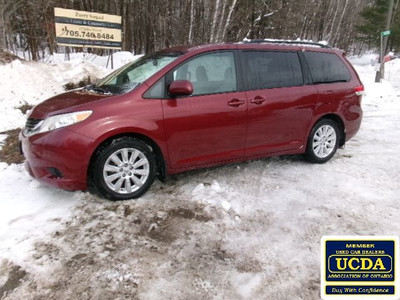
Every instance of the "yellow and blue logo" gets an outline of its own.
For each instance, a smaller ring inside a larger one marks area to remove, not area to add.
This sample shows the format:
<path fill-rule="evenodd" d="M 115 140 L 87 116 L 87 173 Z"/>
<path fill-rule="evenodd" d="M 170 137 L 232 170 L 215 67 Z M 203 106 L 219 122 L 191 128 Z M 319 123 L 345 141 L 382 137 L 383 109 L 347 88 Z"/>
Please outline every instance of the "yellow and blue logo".
<path fill-rule="evenodd" d="M 395 285 L 399 286 L 396 276 L 396 271 L 398 267 L 398 237 L 359 237 L 355 236 L 349 237 L 336 237 L 324 236 L 321 241 L 321 295 L 323 299 L 343 299 L 343 296 L 351 296 L 350 299 L 371 299 L 370 295 L 375 299 L 397 299 L 398 292 Z"/>

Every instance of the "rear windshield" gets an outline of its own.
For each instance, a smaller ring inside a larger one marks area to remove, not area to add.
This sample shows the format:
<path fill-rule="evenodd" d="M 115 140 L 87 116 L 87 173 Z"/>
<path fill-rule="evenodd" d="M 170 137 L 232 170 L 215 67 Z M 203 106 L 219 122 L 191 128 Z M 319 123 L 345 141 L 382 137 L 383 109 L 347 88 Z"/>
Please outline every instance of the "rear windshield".
<path fill-rule="evenodd" d="M 310 52 L 304 52 L 304 54 L 311 72 L 311 75 L 314 83 L 318 84 L 319 83 L 347 82 L 351 80 L 351 75 L 349 71 L 341 59 L 337 55 L 332 53 Z"/>
<path fill-rule="evenodd" d="M 176 52 L 168 53 L 163 52 L 145 56 L 118 69 L 96 83 L 96 84 L 89 87 L 92 90 L 105 93 L 118 94 L 126 93 L 139 85 L 158 71 L 178 58 L 184 52 Z"/>

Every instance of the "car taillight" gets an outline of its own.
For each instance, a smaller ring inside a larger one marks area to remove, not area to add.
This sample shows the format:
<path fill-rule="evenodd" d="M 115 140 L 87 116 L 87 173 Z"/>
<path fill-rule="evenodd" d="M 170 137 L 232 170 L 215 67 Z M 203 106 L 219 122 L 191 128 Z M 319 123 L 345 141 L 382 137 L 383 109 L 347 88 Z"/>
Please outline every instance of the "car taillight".
<path fill-rule="evenodd" d="M 358 86 L 355 88 L 355 94 L 358 96 L 363 96 L 364 94 L 364 86 L 362 85 Z"/>

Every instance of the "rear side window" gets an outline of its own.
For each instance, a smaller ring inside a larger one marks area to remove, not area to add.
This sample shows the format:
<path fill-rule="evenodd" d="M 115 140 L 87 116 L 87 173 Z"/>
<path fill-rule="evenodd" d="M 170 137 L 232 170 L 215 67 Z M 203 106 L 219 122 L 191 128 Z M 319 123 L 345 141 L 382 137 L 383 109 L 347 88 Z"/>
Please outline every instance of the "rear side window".
<path fill-rule="evenodd" d="M 244 54 L 244 58 L 247 68 L 247 72 L 249 87 L 250 90 L 261 89 L 276 88 L 283 87 L 298 86 L 303 84 L 303 76 L 299 58 L 297 52 L 278 52 L 256 51 L 246 51 Z"/>
<path fill-rule="evenodd" d="M 314 83 L 323 83 L 342 82 L 346 82 L 351 80 L 351 75 L 349 71 L 340 58 L 335 54 L 331 53 L 309 52 L 304 52 L 305 57 L 309 66 L 312 78 Z"/>

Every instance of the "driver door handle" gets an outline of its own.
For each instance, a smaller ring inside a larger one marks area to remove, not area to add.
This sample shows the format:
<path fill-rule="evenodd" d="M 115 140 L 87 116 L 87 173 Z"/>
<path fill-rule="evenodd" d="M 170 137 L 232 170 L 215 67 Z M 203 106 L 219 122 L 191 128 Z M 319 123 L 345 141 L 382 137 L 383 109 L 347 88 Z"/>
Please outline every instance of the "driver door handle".
<path fill-rule="evenodd" d="M 230 106 L 235 107 L 239 107 L 239 106 L 244 104 L 245 102 L 245 101 L 237 99 L 234 99 L 230 100 L 227 104 Z"/>

